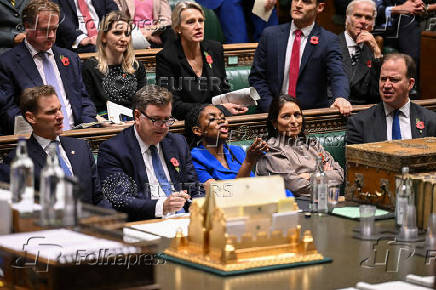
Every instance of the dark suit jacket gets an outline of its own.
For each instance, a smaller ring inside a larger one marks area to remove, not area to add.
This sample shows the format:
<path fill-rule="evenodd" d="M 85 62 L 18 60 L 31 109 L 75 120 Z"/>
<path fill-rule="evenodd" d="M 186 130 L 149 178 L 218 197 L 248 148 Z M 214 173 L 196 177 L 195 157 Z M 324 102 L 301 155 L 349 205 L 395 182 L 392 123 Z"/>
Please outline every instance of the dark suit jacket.
<path fill-rule="evenodd" d="M 60 136 L 60 141 L 63 148 L 64 149 L 71 164 L 74 176 L 78 178 L 81 195 L 81 200 L 86 203 L 97 204 L 103 200 L 103 196 L 101 192 L 100 181 L 97 173 L 97 169 L 94 158 L 86 141 L 74 138 Z M 27 141 L 27 148 L 29 157 L 33 160 L 34 166 L 35 189 L 39 191 L 40 185 L 40 180 L 41 172 L 46 162 L 47 155 L 36 139 L 32 136 Z M 15 150 L 12 150 L 6 158 L 4 162 L 7 164 L 11 164 L 15 155 Z"/>
<path fill-rule="evenodd" d="M 79 35 L 83 34 L 87 34 L 87 31 L 83 31 L 79 30 L 79 20 L 77 16 L 77 8 L 73 0 L 52 0 L 56 3 L 61 7 L 60 22 L 59 27 L 57 31 L 56 38 L 56 44 L 60 47 L 71 49 L 74 42 Z M 118 7 L 113 0 L 92 0 L 91 2 L 95 9 L 95 11 L 98 16 L 100 23 L 105 15 L 114 10 L 118 10 Z M 94 45 L 92 49 L 95 49 Z"/>
<path fill-rule="evenodd" d="M 22 43 L 0 56 L 0 127 L 4 134 L 13 134 L 14 121 L 15 115 L 20 115 L 19 102 L 20 96 L 24 89 L 33 87 L 43 85 L 42 79 L 27 47 Z M 66 92 L 66 96 L 71 104 L 75 125 L 85 122 L 94 122 L 96 114 L 95 106 L 88 96 L 82 78 L 80 61 L 77 55 L 68 50 L 53 46 L 52 48 L 57 66 Z M 69 65 L 64 65 L 61 60 L 61 56 L 69 58 Z"/>
<path fill-rule="evenodd" d="M 351 64 L 352 62 L 348 49 L 344 32 L 339 35 L 339 42 L 341 47 L 344 69 L 349 81 L 350 89 L 350 93 L 349 100 L 353 105 L 372 104 L 378 103 L 380 101 L 379 88 L 379 78 L 380 74 L 381 60 L 375 59 L 373 54 L 369 46 L 365 44 L 362 49 L 359 62 L 354 68 Z"/>
<path fill-rule="evenodd" d="M 157 200 L 151 200 L 151 193 L 148 185 L 148 179 L 145 165 L 139 144 L 135 136 L 134 129 L 134 125 L 124 130 L 116 136 L 104 142 L 100 146 L 98 156 L 98 169 L 100 177 L 104 185 L 106 179 L 123 172 L 133 179 L 137 187 L 137 194 L 133 197 L 127 197 L 124 190 L 121 188 L 115 189 L 115 197 L 105 195 L 112 203 L 113 207 L 129 214 L 129 220 L 134 220 L 155 218 L 155 209 Z M 174 185 L 176 192 L 185 188 L 192 197 L 203 193 L 198 189 L 198 179 L 195 169 L 193 165 L 189 148 L 184 137 L 178 134 L 168 133 L 166 137 L 160 143 L 162 147 L 166 164 L 169 170 L 170 180 Z M 172 158 L 176 158 L 180 165 L 178 172 L 170 161 Z"/>
<path fill-rule="evenodd" d="M 12 48 L 14 45 L 14 37 L 18 34 L 25 31 L 23 25 L 19 25 L 23 22 L 21 17 L 22 11 L 27 4 L 28 0 L 15 0 L 15 6 L 13 6 L 9 0 L 0 0 L 0 55 L 3 51 L 2 47 L 3 48 Z"/>
<path fill-rule="evenodd" d="M 359 113 L 349 118 L 347 123 L 346 142 L 348 144 L 357 144 L 374 142 L 385 141 L 387 140 L 386 131 L 386 118 L 383 103 L 376 104 L 367 110 L 359 112 Z M 412 138 L 432 137 L 436 137 L 436 113 L 411 102 L 410 107 L 410 117 Z M 422 134 L 416 127 L 416 123 L 420 121 L 424 122 L 424 129 L 422 129 Z"/>
<path fill-rule="evenodd" d="M 172 42 L 167 43 L 163 49 L 156 55 L 156 74 L 157 84 L 170 90 L 173 94 L 173 116 L 179 120 L 184 120 L 188 112 L 195 106 L 199 106 L 206 103 L 211 103 L 212 97 L 229 91 L 229 87 L 226 76 L 223 49 L 222 44 L 210 40 L 206 40 L 201 43 L 201 47 L 203 59 L 203 68 L 202 79 L 199 79 L 188 62 L 184 53 L 179 38 Z M 209 54 L 213 62 L 210 66 L 206 60 L 205 53 Z"/>
<path fill-rule="evenodd" d="M 327 107 L 330 105 L 327 95 L 327 89 L 329 82 L 334 99 L 340 97 L 348 99 L 349 93 L 349 88 L 348 81 L 343 68 L 341 51 L 339 47 L 337 36 L 330 32 L 315 24 L 308 38 L 307 43 L 303 52 L 300 67 L 296 90 L 296 96 L 301 105 L 302 109 L 307 109 Z M 249 77 L 250 86 L 254 86 L 261 97 L 259 103 L 261 111 L 267 112 L 272 99 L 280 95 L 283 82 L 284 66 L 287 44 L 290 33 L 290 23 L 281 25 L 265 28 L 255 54 L 254 60 Z M 310 40 L 313 36 L 318 38 L 318 44 L 312 44 Z"/>

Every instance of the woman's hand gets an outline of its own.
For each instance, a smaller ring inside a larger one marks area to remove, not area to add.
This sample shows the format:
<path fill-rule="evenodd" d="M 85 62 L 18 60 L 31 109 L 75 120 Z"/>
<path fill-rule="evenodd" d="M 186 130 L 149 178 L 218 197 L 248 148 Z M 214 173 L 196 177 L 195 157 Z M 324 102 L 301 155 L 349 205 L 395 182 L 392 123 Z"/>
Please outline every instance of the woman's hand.
<path fill-rule="evenodd" d="M 248 108 L 244 106 L 231 103 L 224 103 L 226 104 L 221 104 L 233 115 L 238 115 L 246 113 L 248 110 Z"/>
<path fill-rule="evenodd" d="M 257 137 L 255 140 L 247 150 L 246 155 L 245 161 L 246 161 L 250 164 L 254 164 L 258 159 L 260 157 L 266 152 L 270 149 L 269 148 L 266 142 L 261 139 L 262 138 Z"/>
<path fill-rule="evenodd" d="M 299 176 L 304 179 L 309 180 L 311 178 L 311 174 L 309 173 L 301 173 L 297 176 Z"/>

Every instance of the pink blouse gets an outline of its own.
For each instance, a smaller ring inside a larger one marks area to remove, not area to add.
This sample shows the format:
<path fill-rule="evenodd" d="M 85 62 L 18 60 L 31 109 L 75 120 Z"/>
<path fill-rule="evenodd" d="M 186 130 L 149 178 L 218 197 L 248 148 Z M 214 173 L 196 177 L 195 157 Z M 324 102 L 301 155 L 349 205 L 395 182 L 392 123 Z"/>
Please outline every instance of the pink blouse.
<path fill-rule="evenodd" d="M 143 26 L 153 25 L 153 0 L 135 0 L 135 8 L 134 23 L 140 28 L 145 27 Z"/>

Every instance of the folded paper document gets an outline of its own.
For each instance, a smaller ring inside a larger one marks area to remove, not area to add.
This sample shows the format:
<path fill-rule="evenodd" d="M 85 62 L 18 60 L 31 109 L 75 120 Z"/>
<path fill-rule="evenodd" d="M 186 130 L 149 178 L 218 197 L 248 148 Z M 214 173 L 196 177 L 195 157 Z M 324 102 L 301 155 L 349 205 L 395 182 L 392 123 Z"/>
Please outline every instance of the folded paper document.
<path fill-rule="evenodd" d="M 228 103 L 239 104 L 237 105 L 252 106 L 257 105 L 256 101 L 260 99 L 260 97 L 255 89 L 256 88 L 251 87 L 249 88 L 245 88 L 227 93 L 218 95 L 212 98 L 212 104 L 214 105 L 218 105 Z"/>

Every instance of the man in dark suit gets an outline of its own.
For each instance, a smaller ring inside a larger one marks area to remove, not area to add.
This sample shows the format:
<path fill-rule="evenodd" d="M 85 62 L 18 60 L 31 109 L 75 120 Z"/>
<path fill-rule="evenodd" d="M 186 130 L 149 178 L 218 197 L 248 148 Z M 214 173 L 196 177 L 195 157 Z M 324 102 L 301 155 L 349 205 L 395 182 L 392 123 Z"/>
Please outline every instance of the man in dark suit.
<path fill-rule="evenodd" d="M 420 53 L 421 34 L 420 21 L 420 15 L 425 12 L 425 5 L 422 0 L 376 0 L 377 12 L 377 24 L 378 30 L 384 38 L 384 46 L 390 46 L 396 48 L 401 53 L 409 54 L 414 60 L 419 67 Z"/>
<path fill-rule="evenodd" d="M 319 26 L 315 22 L 317 15 L 323 11 L 325 5 L 317 0 L 293 0 L 291 8 L 292 23 L 266 28 L 257 47 L 249 78 L 250 85 L 255 87 L 261 98 L 259 103 L 261 111 L 267 112 L 272 99 L 277 97 L 281 94 L 288 94 L 297 98 L 301 105 L 302 109 L 307 109 L 327 107 L 331 105 L 339 109 L 342 114 L 347 115 L 351 112 L 351 105 L 348 101 L 349 91 L 348 81 L 343 68 L 342 59 L 337 36 Z M 327 96 L 327 86 L 330 86 L 334 100 L 330 102 Z"/>
<path fill-rule="evenodd" d="M 4 52 L 23 41 L 25 37 L 24 28 L 22 24 L 21 17 L 21 13 L 29 0 L 0 0 L 0 15 L 2 16 L 0 19 L 0 54 L 4 53 Z"/>
<path fill-rule="evenodd" d="M 184 137 L 177 134 L 168 133 L 168 128 L 174 123 L 175 119 L 171 117 L 171 107 L 172 95 L 167 89 L 153 85 L 144 87 L 136 93 L 133 103 L 135 124 L 109 140 L 102 143 L 99 148 L 98 163 L 99 174 L 102 181 L 105 195 L 115 209 L 128 213 L 130 220 L 148 219 L 162 217 L 166 214 L 188 209 L 187 201 L 190 197 L 200 194 L 196 172 L 193 166 L 189 148 Z"/>
<path fill-rule="evenodd" d="M 72 49 L 78 53 L 93 52 L 94 53 L 99 22 L 103 19 L 105 15 L 114 10 L 118 10 L 118 7 L 113 0 L 52 0 L 59 5 L 61 9 L 60 19 L 62 19 L 57 34 L 56 45 L 68 49 Z"/>
<path fill-rule="evenodd" d="M 15 116 L 20 115 L 19 102 L 19 97 L 23 89 L 48 84 L 54 87 L 61 102 L 64 118 L 64 130 L 68 130 L 75 125 L 86 122 L 94 122 L 96 115 L 95 106 L 88 96 L 81 75 L 80 61 L 77 55 L 68 50 L 53 46 L 56 36 L 56 31 L 59 21 L 59 7 L 51 1 L 45 0 L 31 0 L 23 12 L 23 23 L 26 29 L 26 40 L 22 43 L 0 56 L 0 128 L 3 134 L 12 134 L 14 129 L 14 122 Z"/>
<path fill-rule="evenodd" d="M 374 37 L 371 33 L 374 25 L 376 12 L 376 6 L 374 0 L 354 0 L 347 6 L 346 31 L 339 35 L 340 47 L 341 45 L 344 68 L 348 78 L 350 87 L 350 95 L 349 99 L 352 105 L 372 104 L 380 101 L 378 86 L 382 54 L 380 49 Z"/>
<path fill-rule="evenodd" d="M 411 102 L 409 98 L 409 93 L 415 82 L 414 76 L 416 72 L 416 67 L 413 60 L 409 55 L 401 54 L 389 54 L 384 59 L 381 69 L 379 85 L 380 94 L 382 102 L 349 118 L 347 125 L 346 140 L 347 144 L 357 144 L 383 141 L 387 140 L 421 138 L 431 136 L 436 136 L 436 113 Z"/>
<path fill-rule="evenodd" d="M 39 191 L 40 185 L 40 176 L 47 159 L 48 148 L 51 143 L 56 142 L 59 147 L 59 155 L 64 162 L 61 166 L 65 164 L 63 168 L 67 175 L 74 175 L 78 179 L 82 194 L 81 201 L 93 204 L 103 204 L 104 202 L 94 158 L 86 141 L 74 138 L 60 136 L 63 131 L 63 117 L 60 102 L 53 87 L 44 85 L 38 87 L 26 89 L 21 96 L 20 107 L 24 117 L 31 126 L 33 130 L 31 137 L 27 140 L 27 145 L 28 153 L 34 164 L 35 189 Z M 15 150 L 13 150 L 5 160 L 5 164 L 10 164 L 15 156 Z"/>

